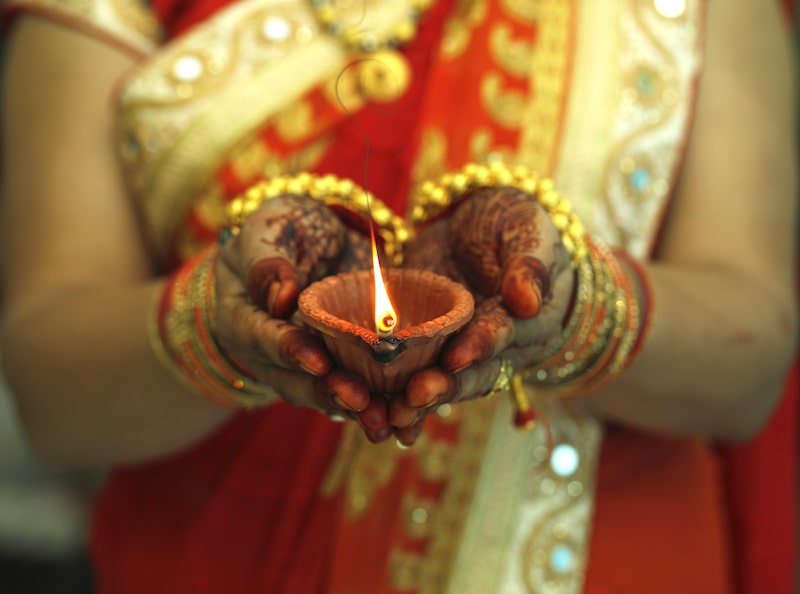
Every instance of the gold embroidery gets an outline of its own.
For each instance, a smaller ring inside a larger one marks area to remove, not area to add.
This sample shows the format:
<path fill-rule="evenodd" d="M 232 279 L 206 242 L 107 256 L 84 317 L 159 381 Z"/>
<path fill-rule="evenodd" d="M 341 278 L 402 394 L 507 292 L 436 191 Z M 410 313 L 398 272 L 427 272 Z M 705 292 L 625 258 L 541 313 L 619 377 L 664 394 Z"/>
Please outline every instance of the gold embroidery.
<path fill-rule="evenodd" d="M 395 472 L 398 452 L 396 444 L 391 440 L 376 444 L 372 444 L 361 434 L 357 456 L 348 478 L 346 506 L 346 517 L 351 520 L 355 520 L 364 514 L 370 506 L 377 490 L 388 483 Z"/>
<path fill-rule="evenodd" d="M 457 442 L 452 448 L 446 485 L 436 512 L 430 519 L 430 538 L 420 570 L 419 594 L 441 594 L 447 591 L 450 577 L 459 557 L 459 547 L 466 520 L 469 516 L 472 500 L 483 461 L 483 454 L 494 416 L 494 399 L 457 404 L 461 407 L 469 407 L 463 414 Z"/>
<path fill-rule="evenodd" d="M 238 179 L 247 180 L 252 179 L 258 175 L 263 174 L 265 166 L 270 160 L 275 158 L 268 151 L 266 147 L 258 137 L 251 137 L 247 141 L 242 143 L 231 152 L 229 159 L 230 165 Z"/>
<path fill-rule="evenodd" d="M 422 559 L 419 554 L 404 551 L 400 549 L 395 549 L 391 551 L 389 558 L 389 572 L 391 587 L 395 590 L 402 592 L 416 591 L 420 580 L 420 568 L 422 563 Z"/>
<path fill-rule="evenodd" d="M 360 89 L 360 83 L 358 79 L 358 69 L 348 65 L 342 69 L 336 77 L 330 79 L 324 87 L 325 96 L 330 103 L 346 113 L 355 113 L 365 105 L 366 101 Z"/>
<path fill-rule="evenodd" d="M 488 0 L 460 0 L 453 13 L 446 23 L 440 50 L 442 55 L 445 59 L 452 60 L 463 54 L 469 44 L 471 31 L 485 20 L 488 9 Z"/>
<path fill-rule="evenodd" d="M 437 505 L 432 499 L 419 497 L 414 493 L 407 493 L 403 500 L 403 514 L 405 530 L 406 534 L 414 539 L 423 539 L 430 536 L 430 529 L 431 519 L 436 512 Z"/>
<path fill-rule="evenodd" d="M 489 128 L 477 128 L 470 139 L 470 154 L 473 161 L 481 163 L 490 163 L 494 161 L 500 161 L 508 165 L 513 165 L 518 163 L 514 148 L 495 145 L 493 133 Z"/>
<path fill-rule="evenodd" d="M 524 507 L 527 511 L 527 534 L 517 559 L 511 561 L 511 567 L 516 567 L 528 593 L 553 592 L 565 593 L 581 591 L 588 552 L 588 526 L 591 519 L 595 487 L 595 473 L 600 440 L 600 425 L 583 411 L 573 407 L 556 396 L 531 394 L 549 429 L 549 436 L 542 430 L 532 449 L 537 460 Z"/>
<path fill-rule="evenodd" d="M 503 68 L 509 74 L 517 78 L 528 78 L 531 60 L 533 55 L 533 46 L 530 39 L 519 39 L 512 36 L 511 28 L 506 24 L 499 24 L 492 28 L 490 35 L 490 48 L 491 54 L 497 64 Z"/>
<path fill-rule="evenodd" d="M 224 200 L 221 189 L 216 186 L 203 197 L 194 209 L 195 213 L 207 229 L 218 229 L 226 219 L 226 212 L 224 206 Z"/>
<path fill-rule="evenodd" d="M 501 6 L 506 13 L 522 23 L 533 24 L 537 21 L 539 13 L 540 3 L 536 1 L 528 0 L 501 0 Z M 557 0 L 560 1 L 568 1 L 566 0 Z"/>
<path fill-rule="evenodd" d="M 544 0 L 536 3 L 538 16 L 538 36 L 533 50 L 534 60 L 528 63 L 531 90 L 531 97 L 524 116 L 525 121 L 519 156 L 521 162 L 540 171 L 545 175 L 552 175 L 554 167 L 565 102 L 565 95 L 568 83 L 568 73 L 573 41 L 570 33 L 574 16 L 571 2 L 560 0 Z"/>
<path fill-rule="evenodd" d="M 495 122 L 507 129 L 514 129 L 520 127 L 526 104 L 526 97 L 519 91 L 503 89 L 503 78 L 499 73 L 490 71 L 483 76 L 481 83 L 481 97 L 484 107 Z"/>
<path fill-rule="evenodd" d="M 669 182 L 657 174 L 658 168 L 653 162 L 651 155 L 645 154 L 630 154 L 619 160 L 619 171 L 624 181 L 625 192 L 629 200 L 634 204 L 639 204 L 665 196 L 669 189 Z"/>
<path fill-rule="evenodd" d="M 534 393 L 526 386 L 526 393 L 540 413 L 540 421 L 531 432 L 510 432 L 511 405 L 509 399 L 494 399 L 498 405 L 489 428 L 490 436 L 484 445 L 477 483 L 463 530 L 458 534 L 460 551 L 458 560 L 447 587 L 437 591 L 446 594 L 483 594 L 487 592 L 515 592 L 573 594 L 580 593 L 588 550 L 588 534 L 593 508 L 595 473 L 600 441 L 600 424 L 562 399 L 552 399 Z M 497 544 L 487 548 L 486 542 Z"/>
<path fill-rule="evenodd" d="M 423 478 L 430 481 L 440 481 L 446 478 L 448 471 L 448 462 L 449 458 L 452 454 L 452 446 L 448 441 L 429 441 L 423 455 L 418 456 L 418 467 Z M 452 420 L 450 421 L 441 421 L 439 422 L 451 423 L 456 421 Z"/>
<path fill-rule="evenodd" d="M 306 3 L 300 0 L 253 0 L 230 5 L 199 26 L 170 44 L 170 51 L 161 54 L 132 78 L 121 97 L 120 139 L 124 163 L 128 171 L 133 192 L 141 197 L 153 236 L 161 242 L 158 247 L 166 252 L 165 243 L 176 226 L 185 203 L 203 191 L 199 188 L 210 181 L 225 155 L 240 139 L 251 133 L 316 85 L 334 77 L 345 57 L 334 41 L 314 35 L 316 25 Z M 190 58 L 177 69 L 179 74 L 191 88 L 190 98 L 182 98 L 173 78 L 176 56 Z M 153 150 L 145 151 L 141 148 L 153 137 L 160 140 Z M 265 93 L 263 89 L 280 84 L 283 93 Z M 170 147 L 168 153 L 159 147 Z"/>
<path fill-rule="evenodd" d="M 313 107 L 306 101 L 298 101 L 277 116 L 275 126 L 278 133 L 283 139 L 289 142 L 296 142 L 309 136 L 314 129 L 313 124 Z"/>
<path fill-rule="evenodd" d="M 446 157 L 448 148 L 448 141 L 442 130 L 437 127 L 431 126 L 422 130 L 420 146 L 411 173 L 411 178 L 415 188 L 429 179 L 437 179 L 447 171 Z M 417 193 L 412 191 L 411 195 Z"/>
<path fill-rule="evenodd" d="M 622 30 L 626 36 L 626 51 L 621 54 L 624 90 L 620 97 L 615 142 L 604 174 L 603 213 L 610 223 L 607 227 L 615 231 L 607 240 L 637 255 L 644 255 L 649 251 L 670 189 L 682 145 L 679 141 L 688 131 L 694 86 L 692 82 L 699 71 L 700 37 L 696 25 L 701 9 L 700 2 L 686 2 L 685 17 L 671 18 L 659 13 L 651 0 L 625 0 Z"/>
<path fill-rule="evenodd" d="M 122 21 L 126 23 L 133 29 L 137 31 L 141 36 L 152 39 L 157 39 L 160 35 L 160 26 L 148 3 L 145 3 L 140 0 L 112 0 L 113 8 L 119 15 Z"/>

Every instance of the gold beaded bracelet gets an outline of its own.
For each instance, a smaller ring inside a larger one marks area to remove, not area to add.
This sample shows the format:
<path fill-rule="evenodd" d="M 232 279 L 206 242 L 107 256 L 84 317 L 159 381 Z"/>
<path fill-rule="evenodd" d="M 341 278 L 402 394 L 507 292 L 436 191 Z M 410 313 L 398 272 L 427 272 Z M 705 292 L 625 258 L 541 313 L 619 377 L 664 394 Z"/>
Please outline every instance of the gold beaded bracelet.
<path fill-rule="evenodd" d="M 440 215 L 456 204 L 471 191 L 486 187 L 512 187 L 523 191 L 544 208 L 559 231 L 574 268 L 587 256 L 584 227 L 572 210 L 572 205 L 555 190 L 553 182 L 522 166 L 509 167 L 499 161 L 487 165 L 470 163 L 457 172 L 445 174 L 438 182 L 424 182 L 412 200 L 411 217 L 413 225 L 420 225 Z"/>
<path fill-rule="evenodd" d="M 350 180 L 330 175 L 319 175 L 308 173 L 301 173 L 295 176 L 282 176 L 260 181 L 232 200 L 227 207 L 228 227 L 223 233 L 235 235 L 245 220 L 267 200 L 286 195 L 301 195 L 309 197 L 335 209 L 340 208 L 355 214 L 364 219 L 374 221 L 376 225 L 376 235 L 383 241 L 384 251 L 390 263 L 396 266 L 402 263 L 403 248 L 413 237 L 413 231 L 404 219 L 396 215 L 381 201 Z"/>

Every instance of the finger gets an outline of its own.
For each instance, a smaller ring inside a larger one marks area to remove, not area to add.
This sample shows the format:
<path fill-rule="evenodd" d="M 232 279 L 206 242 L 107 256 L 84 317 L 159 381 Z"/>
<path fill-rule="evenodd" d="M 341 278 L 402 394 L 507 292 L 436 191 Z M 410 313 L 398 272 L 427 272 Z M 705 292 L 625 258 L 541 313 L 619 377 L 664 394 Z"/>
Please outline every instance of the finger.
<path fill-rule="evenodd" d="M 298 227 L 303 214 L 295 212 L 298 207 L 289 198 L 268 201 L 248 219 L 237 236 L 223 248 L 222 255 L 225 262 L 245 284 L 247 293 L 256 305 L 279 317 L 287 316 L 296 305 L 297 295 L 306 282 L 307 271 L 298 266 L 298 250 L 302 250 L 300 243 L 303 232 Z"/>
<path fill-rule="evenodd" d="M 357 414 L 357 419 L 360 425 L 365 429 L 375 433 L 385 429 L 390 429 L 388 418 L 388 404 L 386 399 L 381 396 L 372 396 L 366 408 Z"/>
<path fill-rule="evenodd" d="M 233 258 L 232 266 L 246 282 L 248 293 L 256 304 L 278 317 L 287 317 L 295 309 L 298 294 L 308 283 L 310 278 L 318 278 L 327 270 L 342 250 L 344 241 L 344 228 L 340 220 L 323 205 L 307 197 L 288 195 L 265 202 L 247 221 L 226 252 L 238 256 Z"/>
<path fill-rule="evenodd" d="M 368 410 L 370 402 L 370 395 L 367 385 L 357 375 L 341 370 L 335 370 L 317 382 L 317 397 L 332 403 L 340 409 L 357 413 Z"/>
<path fill-rule="evenodd" d="M 404 399 L 409 406 L 417 409 L 425 408 L 448 401 L 453 394 L 456 388 L 453 380 L 453 376 L 437 368 L 430 368 L 421 371 L 411 377 L 407 384 Z"/>
<path fill-rule="evenodd" d="M 486 396 L 492 391 L 498 381 L 502 363 L 500 358 L 495 358 L 488 361 L 478 363 L 456 374 L 458 384 L 458 388 L 453 396 L 452 401 L 454 403 Z"/>
<path fill-rule="evenodd" d="M 319 385 L 320 380 L 302 372 L 271 365 L 267 365 L 256 368 L 251 371 L 257 382 L 274 388 L 280 398 L 293 406 L 312 409 L 332 417 L 345 418 L 353 418 L 353 413 L 337 405 L 332 399 L 325 397 L 324 392 L 320 390 Z"/>
<path fill-rule="evenodd" d="M 298 297 L 307 280 L 306 275 L 300 272 L 293 262 L 282 256 L 270 256 L 263 258 L 250 267 L 247 277 L 247 287 L 248 293 L 254 302 L 276 317 L 286 317 L 296 309 Z"/>
<path fill-rule="evenodd" d="M 420 412 L 419 408 L 409 405 L 403 395 L 396 395 L 391 400 L 389 404 L 389 421 L 391 426 L 395 428 L 402 428 L 410 426 L 420 418 Z"/>
<path fill-rule="evenodd" d="M 456 378 L 438 368 L 429 368 L 415 374 L 408 382 L 404 393 L 393 398 L 390 404 L 390 421 L 392 426 L 398 428 L 408 427 L 415 423 L 425 414 L 426 409 L 430 409 L 436 405 L 448 402 L 453 399 L 458 389 Z"/>
<path fill-rule="evenodd" d="M 504 302 L 515 316 L 519 318 L 530 318 L 538 315 L 541 310 L 543 293 L 547 294 L 549 287 L 549 273 L 541 260 L 530 255 L 522 254 L 514 254 L 505 261 L 502 281 L 501 292 Z"/>
<path fill-rule="evenodd" d="M 464 369 L 477 362 L 488 360 L 511 344 L 515 336 L 515 324 L 513 318 L 497 297 L 483 302 L 476 309 L 475 315 L 468 325 L 446 343 L 440 357 L 440 366 L 446 371 L 453 373 Z"/>
<path fill-rule="evenodd" d="M 387 440 L 392 434 L 392 430 L 389 426 L 381 429 L 377 430 L 364 429 L 364 433 L 367 438 L 372 442 L 377 444 Z"/>
<path fill-rule="evenodd" d="M 394 434 L 398 441 L 405 446 L 411 446 L 416 442 L 422 431 L 425 423 L 426 416 L 422 416 L 419 420 L 412 425 L 407 427 L 395 429 Z"/>

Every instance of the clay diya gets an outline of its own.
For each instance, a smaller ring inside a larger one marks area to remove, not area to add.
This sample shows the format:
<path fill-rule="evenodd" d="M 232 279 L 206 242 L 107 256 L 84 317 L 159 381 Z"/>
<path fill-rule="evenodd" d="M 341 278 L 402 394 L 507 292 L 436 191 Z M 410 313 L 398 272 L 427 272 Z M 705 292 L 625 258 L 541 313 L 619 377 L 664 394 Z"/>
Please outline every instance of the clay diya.
<path fill-rule="evenodd" d="M 350 272 L 328 277 L 309 286 L 299 295 L 298 312 L 301 320 L 319 333 L 335 360 L 341 367 L 357 373 L 366 380 L 373 392 L 389 394 L 401 391 L 412 374 L 434 364 L 446 339 L 465 325 L 473 317 L 474 299 L 465 287 L 447 278 L 428 271 L 404 269 L 391 269 L 384 272 L 386 288 L 397 315 L 388 326 L 381 324 L 380 309 L 375 306 L 376 284 L 372 270 Z"/>

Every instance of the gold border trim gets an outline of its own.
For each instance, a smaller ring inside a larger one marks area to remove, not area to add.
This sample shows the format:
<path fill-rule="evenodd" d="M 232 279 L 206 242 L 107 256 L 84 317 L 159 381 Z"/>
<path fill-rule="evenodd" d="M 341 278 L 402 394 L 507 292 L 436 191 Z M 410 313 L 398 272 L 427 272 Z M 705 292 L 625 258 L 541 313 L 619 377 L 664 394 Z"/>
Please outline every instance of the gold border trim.
<path fill-rule="evenodd" d="M 534 167 L 547 176 L 551 176 L 555 166 L 560 135 L 563 125 L 574 43 L 574 21 L 578 12 L 572 0 L 544 0 L 539 2 L 537 24 L 538 38 L 533 47 L 533 59 L 529 72 L 530 106 L 525 112 L 519 149 L 519 163 Z"/>

